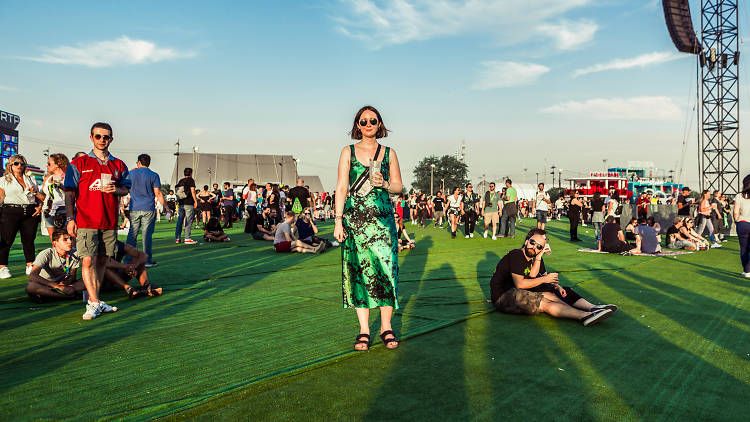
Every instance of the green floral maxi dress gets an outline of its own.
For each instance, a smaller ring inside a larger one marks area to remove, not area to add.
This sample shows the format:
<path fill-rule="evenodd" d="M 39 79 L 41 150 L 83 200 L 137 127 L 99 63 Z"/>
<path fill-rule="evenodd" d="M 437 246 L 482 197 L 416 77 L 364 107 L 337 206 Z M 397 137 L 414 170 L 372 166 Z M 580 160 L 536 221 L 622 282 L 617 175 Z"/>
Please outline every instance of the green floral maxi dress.
<path fill-rule="evenodd" d="M 383 306 L 392 306 L 398 309 L 398 250 L 396 224 L 394 220 L 392 203 L 386 190 L 381 188 L 374 188 L 365 198 L 352 194 L 347 198 L 344 209 L 343 227 L 347 235 L 342 245 L 342 284 L 344 308 L 371 308 Z M 370 169 L 356 159 L 354 146 L 350 144 L 351 152 L 349 175 L 350 184 L 364 172 Z M 390 149 L 386 147 L 381 169 L 385 180 L 390 180 L 389 167 L 389 155 Z"/>

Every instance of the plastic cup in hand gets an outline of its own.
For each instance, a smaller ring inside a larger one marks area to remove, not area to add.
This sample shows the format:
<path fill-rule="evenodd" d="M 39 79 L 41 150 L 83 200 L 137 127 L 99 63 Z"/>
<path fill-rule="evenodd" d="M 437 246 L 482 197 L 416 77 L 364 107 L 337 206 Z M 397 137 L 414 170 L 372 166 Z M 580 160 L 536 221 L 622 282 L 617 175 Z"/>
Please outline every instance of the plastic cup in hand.
<path fill-rule="evenodd" d="M 376 175 L 380 173 L 381 169 L 381 161 L 373 161 L 371 158 L 370 163 L 370 172 L 369 176 L 371 185 L 372 184 L 374 184 Z"/>
<path fill-rule="evenodd" d="M 110 174 L 102 173 L 100 176 L 101 187 L 103 187 L 109 185 L 112 181 L 112 175 Z"/>

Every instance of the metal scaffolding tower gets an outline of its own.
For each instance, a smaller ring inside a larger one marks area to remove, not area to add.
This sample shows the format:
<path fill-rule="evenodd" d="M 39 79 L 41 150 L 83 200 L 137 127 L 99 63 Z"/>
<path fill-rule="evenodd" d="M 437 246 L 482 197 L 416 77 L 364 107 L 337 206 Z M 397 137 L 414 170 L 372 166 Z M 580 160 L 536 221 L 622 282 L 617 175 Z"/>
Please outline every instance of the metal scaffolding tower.
<path fill-rule="evenodd" d="M 736 0 L 701 0 L 701 42 L 702 50 L 698 55 L 698 64 L 700 68 L 702 105 L 699 112 L 700 131 L 699 148 L 699 172 L 701 189 L 719 190 L 730 196 L 740 191 L 739 134 L 739 57 L 738 8 Z"/>

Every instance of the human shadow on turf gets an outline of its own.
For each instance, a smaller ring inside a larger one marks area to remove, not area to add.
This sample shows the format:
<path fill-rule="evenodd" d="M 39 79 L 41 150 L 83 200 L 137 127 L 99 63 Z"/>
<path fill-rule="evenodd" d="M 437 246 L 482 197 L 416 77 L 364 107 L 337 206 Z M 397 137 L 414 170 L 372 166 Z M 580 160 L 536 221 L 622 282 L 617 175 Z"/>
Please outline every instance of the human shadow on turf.
<path fill-rule="evenodd" d="M 470 415 L 469 399 L 466 393 L 464 363 L 465 330 L 456 328 L 466 326 L 450 324 L 452 328 L 427 331 L 416 337 L 410 335 L 397 350 L 377 349 L 369 353 L 390 353 L 393 361 L 385 369 L 385 374 L 369 409 L 363 420 L 395 419 L 400 420 L 468 420 Z M 443 307 L 458 315 L 468 315 L 469 310 L 464 287 L 455 280 L 455 272 L 450 264 L 444 263 L 438 268 L 427 272 L 426 276 L 411 293 L 409 297 L 411 313 L 427 315 L 431 319 L 437 319 Z"/>
<path fill-rule="evenodd" d="M 643 314 L 623 306 L 618 313 L 601 325 L 569 333 L 572 339 L 584 346 L 585 358 L 609 383 L 632 412 L 641 412 L 654 420 L 671 419 L 701 420 L 712 417 L 708 412 L 716 408 L 717 400 L 721 402 L 724 414 L 739 414 L 746 401 L 740 398 L 750 396 L 750 387 L 737 379 L 739 374 L 730 374 L 714 364 L 705 360 L 700 354 L 710 353 L 711 346 L 698 338 L 708 331 L 715 334 L 704 338 L 721 343 L 721 337 L 744 334 L 734 329 L 729 333 L 720 329 L 712 329 L 703 318 L 689 318 L 675 319 L 676 313 L 670 311 L 669 306 L 675 309 L 685 308 L 683 303 L 674 303 L 675 299 L 652 290 L 636 295 L 630 280 L 619 274 L 608 274 L 605 281 L 607 287 L 647 307 Z M 648 310 L 650 307 L 697 334 L 675 333 L 661 327 Z M 677 336 L 692 335 L 697 337 L 689 343 L 697 350 L 687 350 L 679 346 L 679 341 L 668 341 L 666 335 Z M 582 286 L 576 289 L 593 302 L 609 302 L 612 298 L 601 300 Z M 680 296 L 682 291 L 675 292 L 673 286 L 662 284 L 657 287 L 669 289 Z M 648 284 L 654 280 L 636 274 Z M 726 348 L 731 349 L 731 345 L 721 344 Z M 695 323 L 698 319 L 705 323 Z"/>

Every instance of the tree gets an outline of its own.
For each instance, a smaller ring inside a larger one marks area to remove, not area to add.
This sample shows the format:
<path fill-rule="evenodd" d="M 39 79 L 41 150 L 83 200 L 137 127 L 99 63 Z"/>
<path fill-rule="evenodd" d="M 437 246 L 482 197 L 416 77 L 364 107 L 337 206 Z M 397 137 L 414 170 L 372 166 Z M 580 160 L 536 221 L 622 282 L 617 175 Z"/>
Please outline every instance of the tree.
<path fill-rule="evenodd" d="M 433 193 L 440 189 L 442 184 L 441 179 L 444 179 L 444 185 L 447 193 L 451 193 L 454 187 L 463 187 L 467 182 L 468 166 L 451 155 L 445 155 L 441 157 L 431 156 L 422 159 L 413 170 L 414 180 L 411 186 L 415 189 L 426 193 L 430 193 L 430 184 L 431 164 L 435 164 L 433 175 Z"/>
<path fill-rule="evenodd" d="M 564 197 L 565 188 L 557 188 L 553 187 L 546 191 L 550 197 L 551 202 L 555 202 L 559 197 Z"/>

